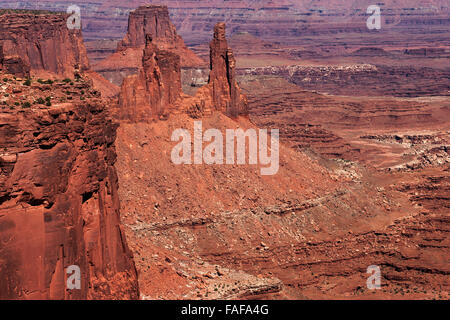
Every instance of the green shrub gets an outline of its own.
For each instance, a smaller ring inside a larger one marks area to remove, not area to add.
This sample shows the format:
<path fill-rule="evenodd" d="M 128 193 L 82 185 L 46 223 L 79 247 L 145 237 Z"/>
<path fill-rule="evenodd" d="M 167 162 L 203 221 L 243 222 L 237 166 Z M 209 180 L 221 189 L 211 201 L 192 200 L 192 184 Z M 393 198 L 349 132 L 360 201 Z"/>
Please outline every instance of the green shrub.
<path fill-rule="evenodd" d="M 39 97 L 36 101 L 37 104 L 45 104 L 45 100 L 44 99 L 40 97 L 40 99 Z"/>
<path fill-rule="evenodd" d="M 29 79 L 27 79 L 23 84 L 27 86 L 30 86 L 31 84 L 31 80 Z"/>
<path fill-rule="evenodd" d="M 31 103 L 27 101 L 23 103 L 22 104 L 22 108 L 30 108 L 31 107 Z"/>

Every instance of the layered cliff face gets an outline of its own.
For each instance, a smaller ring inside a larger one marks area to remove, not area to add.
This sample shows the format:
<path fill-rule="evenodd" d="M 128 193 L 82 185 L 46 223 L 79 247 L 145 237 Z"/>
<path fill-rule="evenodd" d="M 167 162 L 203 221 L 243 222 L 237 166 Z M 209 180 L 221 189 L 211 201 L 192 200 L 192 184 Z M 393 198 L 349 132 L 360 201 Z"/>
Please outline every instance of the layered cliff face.
<path fill-rule="evenodd" d="M 147 35 L 146 46 L 143 53 L 142 66 L 138 74 L 127 77 L 122 84 L 119 97 L 118 110 L 119 118 L 134 121 L 145 121 L 151 119 L 165 117 L 169 114 L 169 110 L 176 112 L 185 112 L 194 117 L 212 114 L 215 110 L 231 117 L 248 114 L 246 97 L 242 94 L 235 78 L 235 61 L 232 51 L 228 46 L 225 36 L 225 23 L 218 23 L 214 29 L 214 37 L 210 45 L 210 73 L 208 83 L 199 89 L 193 97 L 181 93 L 181 72 L 179 58 L 176 54 L 166 50 L 160 50 L 153 44 L 151 35 Z"/>
<path fill-rule="evenodd" d="M 67 20 L 70 15 L 59 13 L 50 13 L 39 11 L 35 11 L 27 13 L 18 13 L 5 10 L 0 12 L 0 42 L 3 47 L 3 53 L 5 57 L 20 57 L 24 65 L 29 65 L 32 72 L 38 72 L 42 71 L 49 72 L 61 77 L 73 77 L 75 71 L 83 71 L 88 69 L 89 65 L 88 60 L 83 42 L 81 31 L 76 29 L 70 30 L 67 27 Z M 22 64 L 19 62 L 12 64 Z"/>
<path fill-rule="evenodd" d="M 16 80 L 11 75 L 0 73 L 3 80 L 1 87 L 0 141 L 0 299 L 137 299 L 139 295 L 136 270 L 121 227 L 119 213 L 118 180 L 114 164 L 116 160 L 115 145 L 116 129 L 107 112 L 105 102 L 84 78 L 75 79 L 73 84 L 57 81 L 51 84 L 38 83 L 33 77 L 30 87 Z M 76 284 L 69 278 L 74 271 L 69 266 L 79 266 L 81 288 L 72 288 L 66 283 Z"/>
<path fill-rule="evenodd" d="M 170 107 L 179 97 L 181 93 L 181 86 L 180 59 L 178 55 L 166 50 L 160 50 L 153 44 L 151 35 L 147 35 L 145 47 L 143 51 L 142 64 L 138 75 L 133 75 L 124 79 L 119 97 L 119 105 L 118 118 L 134 121 L 144 121 L 166 116 Z"/>
<path fill-rule="evenodd" d="M 416 65 L 402 66 L 376 65 L 365 63 L 361 64 L 326 66 L 305 66 L 299 65 L 259 67 L 255 68 L 244 68 L 239 70 L 238 74 L 263 75 L 274 75 L 281 76 L 305 90 L 322 92 L 335 95 L 356 95 L 410 97 L 447 95 L 450 87 L 447 80 L 450 76 L 450 69 L 446 69 L 415 66 Z M 394 56 L 398 61 L 405 60 L 405 56 Z"/>
<path fill-rule="evenodd" d="M 366 12 L 369 5 L 376 4 L 369 0 L 324 1 L 320 0 L 305 1 L 281 0 L 235 0 L 231 1 L 213 0 L 167 0 L 163 2 L 169 7 L 172 22 L 177 28 L 178 32 L 190 46 L 204 43 L 210 40 L 210 31 L 218 21 L 227 21 L 229 29 L 232 33 L 241 32 L 248 32 L 255 36 L 287 44 L 296 44 L 303 49 L 316 51 L 315 55 L 325 53 L 329 50 L 339 50 L 345 47 L 356 49 L 362 42 L 354 41 L 355 37 L 360 38 L 365 45 L 383 44 L 392 47 L 409 47 L 414 37 L 414 47 L 420 43 L 422 47 L 434 47 L 433 43 L 437 37 L 448 38 L 449 27 L 448 10 L 448 0 L 408 0 L 402 1 L 392 0 L 379 2 L 382 12 L 382 24 L 383 32 L 370 32 L 365 25 L 368 16 Z M 148 0 L 123 1 L 119 0 L 85 0 L 77 2 L 83 9 L 83 19 L 85 28 L 83 33 L 86 39 L 93 40 L 108 38 L 119 40 L 127 31 L 128 14 L 138 6 L 148 3 Z M 3 0 L 1 6 L 11 8 L 23 8 L 34 9 L 38 6 L 53 10 L 64 11 L 72 2 L 68 0 L 40 0 L 38 4 L 31 0 L 18 1 L 14 0 Z M 107 53 L 103 53 L 105 58 Z"/>
<path fill-rule="evenodd" d="M 152 6 L 142 6 L 131 12 L 130 13 L 128 23 L 128 30 L 126 36 L 118 45 L 118 50 L 121 51 L 131 47 L 138 47 L 146 44 L 146 34 L 151 35 L 155 43 L 162 48 L 181 49 L 186 47 L 181 37 L 177 34 L 175 26 L 171 23 L 167 6 L 160 6 L 154 5 Z"/>
<path fill-rule="evenodd" d="M 142 50 L 146 44 L 146 35 L 151 35 L 154 45 L 160 49 L 173 53 L 181 57 L 180 64 L 185 67 L 190 67 L 204 64 L 204 61 L 195 55 L 191 50 L 187 48 L 182 38 L 177 34 L 176 29 L 170 20 L 167 6 L 147 5 L 138 8 L 130 13 L 129 17 L 127 34 L 124 38 L 118 45 L 117 52 L 92 67 L 98 72 L 113 83 L 120 85 L 125 75 L 136 74 L 140 67 L 142 56 Z"/>
<path fill-rule="evenodd" d="M 0 42 L 0 70 L 5 70 L 5 72 L 15 75 L 19 77 L 26 78 L 30 76 L 30 67 L 29 65 L 25 63 L 23 59 L 17 56 L 5 56 L 3 50 L 3 46 Z"/>

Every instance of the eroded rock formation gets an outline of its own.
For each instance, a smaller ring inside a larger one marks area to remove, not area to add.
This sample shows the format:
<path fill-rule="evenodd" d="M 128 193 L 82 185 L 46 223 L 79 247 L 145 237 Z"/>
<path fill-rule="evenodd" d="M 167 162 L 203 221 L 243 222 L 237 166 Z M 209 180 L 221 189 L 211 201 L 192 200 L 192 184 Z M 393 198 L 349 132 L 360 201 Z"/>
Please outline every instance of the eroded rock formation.
<path fill-rule="evenodd" d="M 142 6 L 131 12 L 130 13 L 128 21 L 128 31 L 124 39 L 118 44 L 118 50 L 121 51 L 131 47 L 138 47 L 146 44 L 146 36 L 147 34 L 151 35 L 155 43 L 161 47 L 165 46 L 171 48 L 185 47 L 184 40 L 177 34 L 175 26 L 170 22 L 167 6 L 161 6 L 155 5 L 153 6 Z"/>
<path fill-rule="evenodd" d="M 236 82 L 235 73 L 236 61 L 231 50 L 228 46 L 225 34 L 225 23 L 218 23 L 214 28 L 214 37 L 210 44 L 210 69 L 209 84 L 212 88 L 213 102 L 215 108 L 229 115 L 236 116 L 236 115 L 246 113 L 246 102 L 241 95 L 240 89 Z"/>
<path fill-rule="evenodd" d="M 242 93 L 236 81 L 235 72 L 236 62 L 232 50 L 228 46 L 225 33 L 225 23 L 218 23 L 214 28 L 214 35 L 213 39 L 210 43 L 210 70 L 208 84 L 200 88 L 193 99 L 187 99 L 185 103 L 188 107 L 188 112 L 193 113 L 209 114 L 215 110 L 219 111 L 229 116 L 234 117 L 248 114 L 246 97 Z"/>
<path fill-rule="evenodd" d="M 21 77 L 28 77 L 30 72 L 30 66 L 25 64 L 23 60 L 19 57 L 15 56 L 9 56 L 5 57 L 3 50 L 3 46 L 0 42 L 0 70 L 5 70 L 5 72 Z"/>
<path fill-rule="evenodd" d="M 134 121 L 145 121 L 154 118 L 164 117 L 167 113 L 171 105 L 179 98 L 181 91 L 181 85 L 180 60 L 179 56 L 172 52 L 165 50 L 159 50 L 152 41 L 152 37 L 147 34 L 146 41 L 146 45 L 143 51 L 142 65 L 138 75 L 133 75 L 126 78 L 122 84 L 119 99 L 119 118 Z"/>
<path fill-rule="evenodd" d="M 70 30 L 67 27 L 67 20 L 70 15 L 59 13 L 51 13 L 38 11 L 22 13 L 3 11 L 0 15 L 0 42 L 3 46 L 4 58 L 8 58 L 7 62 L 11 67 L 12 71 L 24 69 L 22 66 L 30 66 L 32 71 L 46 71 L 51 72 L 59 76 L 69 77 L 73 77 L 75 70 L 86 70 L 89 66 L 88 60 L 83 42 L 81 31 L 76 29 Z"/>
<path fill-rule="evenodd" d="M 116 53 L 94 66 L 94 69 L 115 84 L 120 85 L 125 75 L 130 75 L 138 73 L 141 63 L 143 49 L 146 44 L 146 35 L 151 35 L 154 44 L 158 49 L 173 53 L 181 57 L 180 64 L 185 67 L 191 67 L 205 64 L 204 61 L 197 56 L 186 46 L 182 38 L 177 34 L 176 29 L 170 20 L 167 6 L 153 5 L 141 6 L 130 13 L 128 23 L 128 30 L 126 36 L 118 45 Z"/>
<path fill-rule="evenodd" d="M 0 73 L 2 79 L 8 79 L 1 87 L 2 104 L 10 105 L 1 109 L 0 120 L 0 299 L 135 299 L 139 297 L 136 269 L 121 226 L 119 214 L 118 181 L 114 164 L 116 160 L 115 146 L 116 128 L 106 110 L 106 104 L 90 86 L 88 82 L 80 79 L 73 85 L 58 81 L 50 85 L 35 82 L 30 86 L 25 86 L 10 75 Z M 79 266 L 81 273 L 81 289 L 70 289 L 66 284 L 68 279 L 67 268 L 73 265 Z M 73 102 L 60 102 L 67 99 L 67 91 L 74 95 Z"/>
<path fill-rule="evenodd" d="M 16 56 L 4 56 L 2 44 L 0 42 L 0 70 L 4 69 L 6 73 L 12 74 L 16 76 L 24 78 L 30 76 L 30 66 L 23 61 L 20 57 Z"/>
<path fill-rule="evenodd" d="M 194 117 L 209 115 L 214 111 L 219 111 L 231 117 L 248 114 L 246 97 L 242 94 L 235 77 L 235 61 L 232 51 L 228 46 L 225 36 L 225 23 L 218 23 L 214 29 L 214 37 L 210 44 L 210 73 L 208 83 L 199 89 L 194 97 L 181 94 L 181 72 L 179 58 L 176 54 L 167 50 L 160 50 L 153 44 L 151 35 L 147 35 L 146 46 L 143 53 L 142 66 L 138 75 L 127 76 L 122 85 L 119 100 L 119 118 L 134 121 L 143 121 L 157 117 L 166 117 L 171 109 L 177 112 L 185 112 Z"/>

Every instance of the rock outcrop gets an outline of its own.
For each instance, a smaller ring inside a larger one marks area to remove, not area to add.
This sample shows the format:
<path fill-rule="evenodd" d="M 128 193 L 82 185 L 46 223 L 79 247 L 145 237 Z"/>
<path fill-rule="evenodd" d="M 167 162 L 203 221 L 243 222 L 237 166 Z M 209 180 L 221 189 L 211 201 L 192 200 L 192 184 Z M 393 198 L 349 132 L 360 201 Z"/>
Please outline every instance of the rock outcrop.
<path fill-rule="evenodd" d="M 203 114 L 209 114 L 215 110 L 219 111 L 231 117 L 248 114 L 247 105 L 247 98 L 242 93 L 236 81 L 235 71 L 236 63 L 232 50 L 228 46 L 225 34 L 225 23 L 218 23 L 214 28 L 214 35 L 213 39 L 210 43 L 210 70 L 208 84 L 200 88 L 197 92 L 194 98 L 186 100 L 185 105 L 187 104 L 189 113 L 197 111 Z"/>
<path fill-rule="evenodd" d="M 12 74 L 19 77 L 25 78 L 30 76 L 30 66 L 23 61 L 20 57 L 16 56 L 4 56 L 2 44 L 0 42 L 0 70 L 4 69 L 6 73 Z"/>
<path fill-rule="evenodd" d="M 208 83 L 199 89 L 194 97 L 182 94 L 181 85 L 181 78 L 180 57 L 170 51 L 158 49 L 152 42 L 152 37 L 148 34 L 145 48 L 143 52 L 142 66 L 138 75 L 128 76 L 122 83 L 118 106 L 118 118 L 126 119 L 134 122 L 166 117 L 172 112 L 186 112 L 192 117 L 199 117 L 210 114 L 214 111 L 218 111 L 231 117 L 248 114 L 246 97 L 242 94 L 235 77 L 235 61 L 232 50 L 228 46 L 225 36 L 225 23 L 218 23 L 214 29 L 214 38 L 210 44 L 210 73 Z"/>
<path fill-rule="evenodd" d="M 113 54 L 93 67 L 93 69 L 115 84 L 120 85 L 123 80 L 124 76 L 136 74 L 140 68 L 143 49 L 146 44 L 146 35 L 151 35 L 154 45 L 159 49 L 176 54 L 181 58 L 180 62 L 183 67 L 192 67 L 204 64 L 204 61 L 198 57 L 195 53 L 188 49 L 183 40 L 177 33 L 175 27 L 170 20 L 167 6 L 153 5 L 142 6 L 131 12 L 129 16 L 127 33 L 123 40 L 118 43 L 117 52 Z"/>
<path fill-rule="evenodd" d="M 153 42 L 151 36 L 147 34 L 145 47 L 143 51 L 142 66 L 139 71 L 139 74 L 130 76 L 124 79 L 119 97 L 119 105 L 118 118 L 133 121 L 144 121 L 166 116 L 170 107 L 179 97 L 181 93 L 181 80 L 180 57 L 173 52 L 158 49 Z"/>
<path fill-rule="evenodd" d="M 140 48 L 146 44 L 146 35 L 149 34 L 158 48 L 171 51 L 177 53 L 181 58 L 181 64 L 184 66 L 196 66 L 204 62 L 199 58 L 190 50 L 186 46 L 182 38 L 177 33 L 175 27 L 170 20 L 167 6 L 163 5 L 148 5 L 146 6 L 141 6 L 130 13 L 128 23 L 128 30 L 126 36 L 118 45 L 118 52 L 124 51 L 128 48 Z"/>
<path fill-rule="evenodd" d="M 77 29 L 69 30 L 67 27 L 67 20 L 69 15 L 61 13 L 52 13 L 41 11 L 36 11 L 20 13 L 3 10 L 0 15 L 0 42 L 3 47 L 3 53 L 6 60 L 4 64 L 9 65 L 12 72 L 26 73 L 27 66 L 31 67 L 31 71 L 37 72 L 41 71 L 50 72 L 61 77 L 73 77 L 75 71 L 79 70 L 83 71 L 89 68 L 88 60 L 82 37 L 81 30 Z"/>
<path fill-rule="evenodd" d="M 33 77 L 31 86 L 24 85 L 10 75 L 0 72 L 2 79 L 8 79 L 0 88 L 3 106 L 0 115 L 0 299 L 135 299 L 139 297 L 136 269 L 120 223 L 118 189 L 118 180 L 114 164 L 116 160 L 115 144 L 116 128 L 107 112 L 105 101 L 90 86 L 89 82 L 79 78 L 71 84 L 60 81 L 49 84 L 36 82 Z M 72 288 L 66 285 L 74 271 L 68 268 L 74 265 L 80 268 L 80 289 Z"/>
<path fill-rule="evenodd" d="M 161 6 L 156 5 L 152 6 L 142 6 L 131 12 L 130 13 L 128 21 L 128 30 L 126 36 L 118 45 L 118 50 L 121 51 L 131 47 L 138 47 L 146 44 L 146 36 L 147 34 L 151 35 L 155 43 L 162 47 L 165 46 L 170 48 L 185 47 L 184 42 L 181 37 L 177 34 L 175 26 L 170 22 L 167 6 Z"/>
<path fill-rule="evenodd" d="M 218 23 L 214 28 L 214 37 L 210 44 L 210 69 L 209 84 L 212 88 L 213 102 L 215 108 L 229 115 L 234 116 L 247 113 L 246 102 L 243 98 L 236 82 L 235 72 L 236 62 L 232 51 L 228 46 L 225 34 L 225 23 Z"/>

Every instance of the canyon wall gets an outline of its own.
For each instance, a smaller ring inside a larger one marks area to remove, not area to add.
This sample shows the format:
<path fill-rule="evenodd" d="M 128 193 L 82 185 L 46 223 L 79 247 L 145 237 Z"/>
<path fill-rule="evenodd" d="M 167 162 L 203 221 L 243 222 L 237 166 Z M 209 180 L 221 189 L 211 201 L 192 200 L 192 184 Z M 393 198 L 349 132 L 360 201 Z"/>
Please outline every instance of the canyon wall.
<path fill-rule="evenodd" d="M 115 144 L 116 126 L 112 121 L 106 108 L 106 103 L 92 87 L 89 80 L 83 77 L 71 83 L 56 81 L 51 84 L 37 82 L 33 78 L 30 86 L 8 74 L 0 72 L 2 83 L 1 87 L 0 140 L 0 299 L 137 299 L 139 295 L 136 269 L 121 226 L 119 212 L 118 179 L 114 164 L 116 160 Z M 65 284 L 76 284 L 70 277 L 74 271 L 69 268 L 74 265 L 80 269 L 80 287 L 75 289 Z"/>
<path fill-rule="evenodd" d="M 18 13 L 3 9 L 0 13 L 0 43 L 2 44 L 4 56 L 20 57 L 25 65 L 29 65 L 33 72 L 47 71 L 62 77 L 73 77 L 75 70 L 83 71 L 89 69 L 89 64 L 82 38 L 81 30 L 74 29 L 70 31 L 67 27 L 67 20 L 70 15 L 59 13 L 51 13 L 40 11 L 35 11 L 22 13 Z"/>
<path fill-rule="evenodd" d="M 315 91 L 336 95 L 350 95 L 385 96 L 408 97 L 431 96 L 448 96 L 450 87 L 448 80 L 450 76 L 450 68 L 435 68 L 415 66 L 398 66 L 376 65 L 364 63 L 360 64 L 329 66 L 305 66 L 299 65 L 259 67 L 253 68 L 242 68 L 237 71 L 239 75 L 272 75 L 280 76 L 306 90 Z M 399 57 L 397 61 L 403 58 Z"/>
<path fill-rule="evenodd" d="M 30 66 L 23 61 L 23 59 L 18 56 L 5 56 L 3 50 L 3 46 L 0 42 L 0 70 L 5 70 L 5 72 L 24 78 L 26 78 L 30 76 Z"/>
<path fill-rule="evenodd" d="M 172 20 L 178 31 L 189 44 L 198 44 L 208 41 L 211 29 L 218 21 L 227 21 L 231 33 L 243 31 L 248 32 L 256 36 L 279 41 L 301 41 L 313 35 L 363 32 L 371 40 L 376 33 L 370 33 L 365 24 L 367 17 L 366 10 L 368 6 L 374 4 L 369 0 L 326 1 L 322 0 L 305 1 L 283 0 L 270 1 L 266 0 L 257 1 L 245 0 L 224 1 L 220 0 L 168 0 L 163 2 L 169 7 Z M 85 29 L 85 37 L 91 40 L 107 38 L 121 39 L 126 30 L 129 13 L 138 6 L 156 2 L 145 0 L 134 0 L 125 2 L 120 0 L 106 1 L 80 0 L 76 4 L 81 7 Z M 431 31 L 435 28 L 448 27 L 448 1 L 442 0 L 409 0 L 399 1 L 389 0 L 379 4 L 383 13 L 383 26 L 403 31 L 406 25 Z M 65 11 L 72 2 L 68 0 L 44 0 L 39 2 L 28 0 L 23 1 L 3 0 L 2 4 L 5 8 L 26 9 L 35 9 L 40 8 L 61 11 Z"/>

